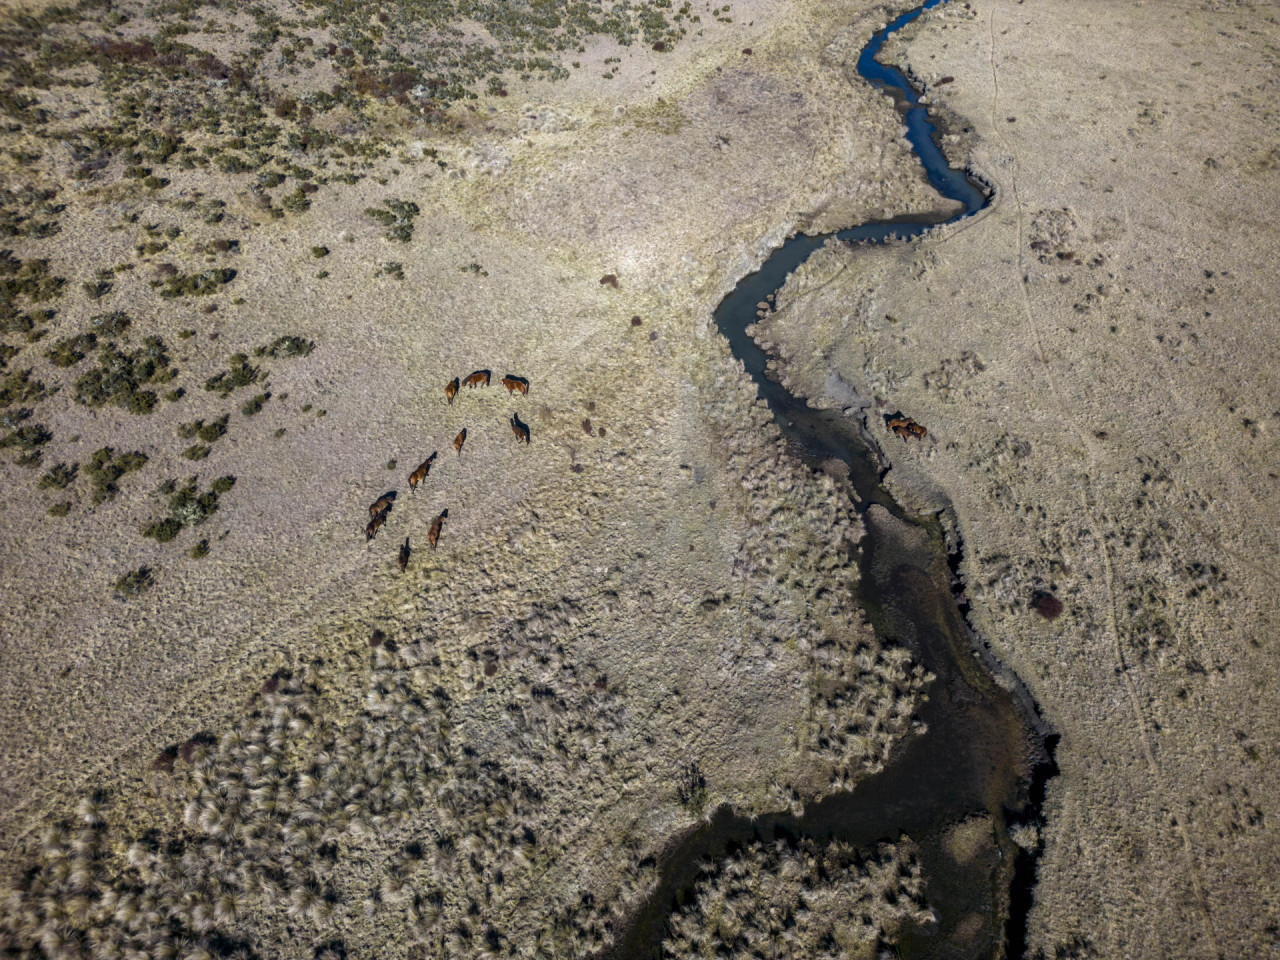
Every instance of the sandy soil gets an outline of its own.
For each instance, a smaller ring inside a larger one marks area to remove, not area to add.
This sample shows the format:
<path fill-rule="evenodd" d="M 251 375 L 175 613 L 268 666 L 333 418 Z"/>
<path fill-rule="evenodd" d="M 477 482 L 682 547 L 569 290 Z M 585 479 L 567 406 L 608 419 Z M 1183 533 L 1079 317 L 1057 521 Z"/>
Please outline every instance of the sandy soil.
<path fill-rule="evenodd" d="M 784 357 L 783 376 L 815 403 L 860 414 L 849 388 L 865 399 L 865 417 L 894 465 L 887 481 L 901 498 L 947 517 L 963 542 L 961 572 L 976 628 L 1027 683 L 1062 740 L 1057 755 L 1062 774 L 1050 784 L 1029 948 L 1036 957 L 1267 956 L 1275 951 L 1280 898 L 1275 868 L 1279 717 L 1268 697 L 1276 682 L 1278 446 L 1277 234 L 1270 208 L 1279 181 L 1273 145 L 1280 27 L 1266 4 L 1084 2 L 1072 4 L 991 1 L 941 9 L 885 51 L 910 66 L 942 113 L 946 150 L 996 184 L 999 196 L 989 212 L 914 244 L 875 250 L 827 248 L 792 279 L 758 334 Z M 886 430 L 886 416 L 899 411 L 928 426 L 928 439 L 905 443 Z"/>

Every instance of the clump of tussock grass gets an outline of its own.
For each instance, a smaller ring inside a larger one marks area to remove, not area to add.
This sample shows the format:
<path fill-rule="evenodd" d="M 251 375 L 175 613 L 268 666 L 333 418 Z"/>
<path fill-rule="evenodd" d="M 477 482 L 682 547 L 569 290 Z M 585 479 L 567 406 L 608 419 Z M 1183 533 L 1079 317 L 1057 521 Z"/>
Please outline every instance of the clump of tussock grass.
<path fill-rule="evenodd" d="M 893 946 L 904 924 L 931 925 L 934 916 L 924 903 L 924 886 L 914 844 L 909 840 L 880 844 L 870 856 L 860 856 L 853 847 L 838 841 L 823 845 L 806 838 L 793 843 L 781 840 L 768 844 L 757 841 L 721 861 L 704 867 L 696 883 L 694 895 L 672 914 L 670 935 L 663 943 L 663 956 L 673 958 L 706 955 L 755 954 L 763 948 L 779 960 L 827 956 L 830 944 L 839 943 L 844 951 L 872 953 Z"/>

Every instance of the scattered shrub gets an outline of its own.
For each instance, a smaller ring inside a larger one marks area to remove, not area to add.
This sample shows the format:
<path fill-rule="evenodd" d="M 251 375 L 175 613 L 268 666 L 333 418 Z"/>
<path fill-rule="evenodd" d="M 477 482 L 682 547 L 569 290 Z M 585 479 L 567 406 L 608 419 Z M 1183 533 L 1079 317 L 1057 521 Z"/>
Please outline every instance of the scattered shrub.
<path fill-rule="evenodd" d="M 224 398 L 237 389 L 257 382 L 260 376 L 260 370 L 249 364 L 249 357 L 243 353 L 236 353 L 229 358 L 229 370 L 219 373 L 205 381 L 205 390 L 216 392 Z"/>
<path fill-rule="evenodd" d="M 202 296 L 217 293 L 225 285 L 230 283 L 236 277 L 236 270 L 229 268 L 212 268 L 197 274 L 180 274 L 165 281 L 160 292 L 161 297 L 171 299 L 189 295 L 194 296 Z"/>
<path fill-rule="evenodd" d="M 0 378 L 0 410 L 19 403 L 38 402 L 44 399 L 47 393 L 44 383 L 30 378 L 31 369 L 26 369 L 12 372 Z"/>
<path fill-rule="evenodd" d="M 95 328 L 95 332 L 103 337 L 112 338 L 124 337 L 131 324 L 131 320 L 127 314 L 121 311 L 115 311 L 96 315 L 90 318 L 90 324 Z"/>
<path fill-rule="evenodd" d="M 117 578 L 113 585 L 115 595 L 118 599 L 127 600 L 138 596 L 154 585 L 154 578 L 152 569 L 146 566 L 142 566 L 137 569 L 124 574 Z"/>
<path fill-rule="evenodd" d="M 250 399 L 245 401 L 241 408 L 241 413 L 245 416 L 252 416 L 260 412 L 265 404 L 272 395 L 268 392 L 259 394 Z"/>
<path fill-rule="evenodd" d="M 385 209 L 374 207 L 366 208 L 365 213 L 386 228 L 386 239 L 407 242 L 412 238 L 415 217 L 421 212 L 415 203 L 392 198 L 384 201 Z"/>
<path fill-rule="evenodd" d="M 314 348 L 314 342 L 298 336 L 282 336 L 275 339 L 271 344 L 256 348 L 254 352 L 255 357 L 268 356 L 274 358 L 304 356 L 308 355 Z"/>
<path fill-rule="evenodd" d="M 62 368 L 70 367 L 84 359 L 86 355 L 97 346 L 97 336 L 92 332 L 87 332 L 73 337 L 60 339 L 56 342 L 51 350 L 47 351 L 46 355 L 55 366 Z"/>
<path fill-rule="evenodd" d="M 197 477 L 190 477 L 180 489 L 172 479 L 162 485 L 157 491 L 168 498 L 168 516 L 153 521 L 145 526 L 142 531 L 143 535 L 164 543 L 173 540 L 185 527 L 203 524 L 219 509 L 219 494 L 227 492 L 234 484 L 234 478 L 224 477 L 214 481 L 208 491 L 200 493 Z"/>
<path fill-rule="evenodd" d="M 139 470 L 148 462 L 147 455 L 137 451 L 116 457 L 114 449 L 110 447 L 103 447 L 94 453 L 85 469 L 93 484 L 93 490 L 91 496 L 92 503 L 96 505 L 115 497 L 119 491 L 118 482 L 125 474 Z"/>
<path fill-rule="evenodd" d="M 60 518 L 67 516 L 72 508 L 72 503 L 69 501 L 63 501 L 49 507 L 47 512 L 51 516 Z"/>
<path fill-rule="evenodd" d="M 74 481 L 79 469 L 78 464 L 69 465 L 64 462 L 60 462 L 49 470 L 39 481 L 38 487 L 42 489 L 65 489 Z"/>
<path fill-rule="evenodd" d="M 150 413 L 159 398 L 153 391 L 140 389 L 144 384 L 169 382 L 177 373 L 170 366 L 165 343 L 159 337 L 147 337 L 140 349 L 128 353 L 122 352 L 115 343 L 107 343 L 99 352 L 98 367 L 81 376 L 74 383 L 75 400 L 85 405 L 95 407 L 110 403 L 137 414 Z"/>

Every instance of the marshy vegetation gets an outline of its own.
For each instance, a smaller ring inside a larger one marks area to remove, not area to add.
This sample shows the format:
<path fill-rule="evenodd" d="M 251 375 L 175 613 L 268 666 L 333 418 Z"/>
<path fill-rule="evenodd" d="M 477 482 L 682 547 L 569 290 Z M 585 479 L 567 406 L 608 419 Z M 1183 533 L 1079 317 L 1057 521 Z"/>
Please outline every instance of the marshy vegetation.
<path fill-rule="evenodd" d="M 716 863 L 703 866 L 691 898 L 673 913 L 661 955 L 672 960 L 746 955 L 764 960 L 829 960 L 850 957 L 873 957 L 892 947 L 903 924 L 930 925 L 934 918 L 924 899 L 924 881 L 913 843 L 908 839 L 881 844 L 868 855 L 838 840 L 823 844 L 808 838 L 793 841 L 753 842 Z"/>

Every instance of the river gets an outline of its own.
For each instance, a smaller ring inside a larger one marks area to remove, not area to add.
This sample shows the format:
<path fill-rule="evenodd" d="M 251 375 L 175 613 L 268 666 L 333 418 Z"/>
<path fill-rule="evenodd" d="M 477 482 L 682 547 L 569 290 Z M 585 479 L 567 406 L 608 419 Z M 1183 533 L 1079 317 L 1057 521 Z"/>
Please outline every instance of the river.
<path fill-rule="evenodd" d="M 956 553 L 950 553 L 938 518 L 909 515 L 880 484 L 886 462 L 860 419 L 810 408 L 765 374 L 767 356 L 745 332 L 756 319 L 757 304 L 779 289 L 791 272 L 830 239 L 873 243 L 916 236 L 939 224 L 936 219 L 866 223 L 834 234 L 791 237 L 725 298 L 714 313 L 717 325 L 755 382 L 796 454 L 815 469 L 834 458 L 848 466 L 852 497 L 867 531 L 858 549 L 859 597 L 881 642 L 906 646 L 936 677 L 918 714 L 929 729 L 899 745 L 884 771 L 807 808 L 799 818 L 788 813 L 748 819 L 721 807 L 662 856 L 659 886 L 617 940 L 614 956 L 623 960 L 658 956 L 670 913 L 691 892 L 701 864 L 717 861 L 752 840 L 807 837 L 823 842 L 839 839 L 868 849 L 906 834 L 918 843 L 928 902 L 938 922 L 903 931 L 895 950 L 900 957 L 1015 958 L 1025 953 L 1025 919 L 1031 904 L 1035 873 L 1034 856 L 1009 839 L 1012 824 L 1038 824 L 1046 780 L 1057 773 L 1052 756 L 1055 739 L 1039 718 L 1029 695 L 1006 670 L 998 684 L 992 672 L 999 669 L 966 623 L 964 598 L 954 590 Z M 935 189 L 964 207 L 949 223 L 972 215 L 992 200 L 987 190 L 947 162 L 917 91 L 901 72 L 874 59 L 888 36 L 943 0 L 929 0 L 876 32 L 857 58 L 857 73 L 893 98 L 907 123 L 908 137 Z M 986 856 L 958 859 L 946 836 L 955 825 L 976 817 L 991 823 Z"/>

